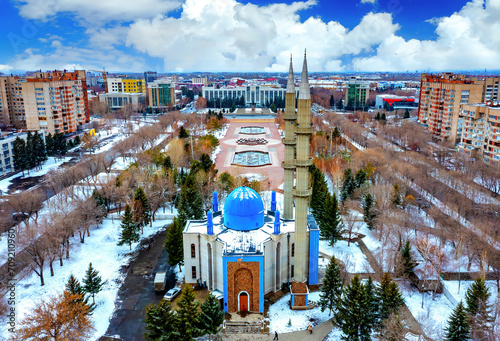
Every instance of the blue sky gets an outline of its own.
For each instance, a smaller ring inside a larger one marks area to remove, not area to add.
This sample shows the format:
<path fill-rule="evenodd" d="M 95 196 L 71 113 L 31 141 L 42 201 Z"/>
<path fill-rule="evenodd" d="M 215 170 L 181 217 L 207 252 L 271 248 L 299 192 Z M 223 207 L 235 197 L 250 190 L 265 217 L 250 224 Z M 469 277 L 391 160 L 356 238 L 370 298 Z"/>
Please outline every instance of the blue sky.
<path fill-rule="evenodd" d="M 3 32 L 0 36 L 0 72 L 56 68 L 103 68 L 112 71 L 135 71 L 154 70 L 160 72 L 189 71 L 286 71 L 290 52 L 299 57 L 307 47 L 311 71 L 401 71 L 457 69 L 499 69 L 500 39 L 490 34 L 500 30 L 500 0 L 305 0 L 301 1 L 171 0 L 25 0 L 0 0 L 0 20 Z M 296 58 L 296 67 L 300 67 L 300 58 Z"/>

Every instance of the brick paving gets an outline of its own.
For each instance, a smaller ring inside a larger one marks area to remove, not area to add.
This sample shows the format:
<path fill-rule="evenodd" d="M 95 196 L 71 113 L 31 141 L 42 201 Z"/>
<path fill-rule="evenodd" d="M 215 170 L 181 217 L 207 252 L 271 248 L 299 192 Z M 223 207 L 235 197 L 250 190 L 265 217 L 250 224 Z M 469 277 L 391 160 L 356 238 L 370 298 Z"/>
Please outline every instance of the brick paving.
<path fill-rule="evenodd" d="M 231 119 L 229 127 L 225 137 L 220 140 L 220 145 L 221 151 L 217 154 L 215 163 L 219 173 L 227 172 L 234 176 L 249 173 L 264 175 L 268 181 L 268 188 L 263 188 L 269 190 L 278 190 L 278 187 L 284 183 L 284 172 L 281 164 L 284 160 L 284 146 L 281 141 L 281 137 L 273 119 Z M 254 167 L 231 165 L 235 152 L 240 152 L 242 151 L 255 151 L 268 152 L 270 157 L 271 165 Z M 253 146 L 245 145 L 239 145 L 235 142 L 240 138 L 250 138 L 264 138 L 269 142 L 265 145 L 257 145 Z M 239 134 L 239 128 L 247 126 L 257 126 L 266 128 L 266 133 L 253 135 L 243 134 Z"/>

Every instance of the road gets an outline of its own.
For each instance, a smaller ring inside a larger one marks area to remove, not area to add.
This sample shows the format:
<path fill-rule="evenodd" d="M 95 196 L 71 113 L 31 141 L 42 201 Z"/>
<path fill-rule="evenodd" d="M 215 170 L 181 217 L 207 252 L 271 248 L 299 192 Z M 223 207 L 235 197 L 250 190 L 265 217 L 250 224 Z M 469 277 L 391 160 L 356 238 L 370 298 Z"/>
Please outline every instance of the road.
<path fill-rule="evenodd" d="M 157 304 L 162 298 L 164 293 L 156 294 L 153 288 L 154 276 L 157 272 L 163 271 L 167 272 L 167 290 L 171 288 L 175 285 L 175 275 L 173 267 L 169 266 L 167 263 L 168 256 L 163 246 L 166 233 L 166 228 L 153 236 L 142 241 L 139 254 L 131 262 L 115 303 L 115 310 L 111 319 L 106 335 L 111 336 L 115 336 L 119 335 L 121 340 L 128 341 L 133 341 L 144 340 L 145 324 L 142 322 L 145 316 L 145 309 L 148 304 Z M 147 245 L 151 246 L 148 252 Z"/>

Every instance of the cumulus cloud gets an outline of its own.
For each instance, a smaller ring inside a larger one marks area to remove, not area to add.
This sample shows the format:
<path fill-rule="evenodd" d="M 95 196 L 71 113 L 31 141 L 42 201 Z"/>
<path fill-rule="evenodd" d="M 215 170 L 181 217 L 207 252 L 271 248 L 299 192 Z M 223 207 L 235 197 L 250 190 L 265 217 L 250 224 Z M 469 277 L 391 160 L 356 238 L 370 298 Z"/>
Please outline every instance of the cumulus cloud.
<path fill-rule="evenodd" d="M 436 32 L 438 36 L 436 40 L 406 40 L 401 37 L 393 35 L 383 40 L 372 57 L 354 58 L 353 65 L 355 69 L 370 71 L 391 71 L 425 69 L 479 69 L 488 68 L 495 69 L 499 68 L 500 52 L 500 36 L 494 33 L 500 31 L 500 0 L 473 0 L 465 5 L 461 10 L 447 17 L 435 18 L 431 20 L 436 26 Z"/>
<path fill-rule="evenodd" d="M 317 0 L 297 1 L 290 4 L 278 3 L 261 6 L 250 3 L 244 4 L 234 0 L 144 0 L 140 2 L 128 0 L 21 0 L 20 12 L 25 18 L 47 20 L 61 13 L 71 13 L 80 25 L 84 26 L 88 41 L 86 47 L 78 48 L 63 45 L 60 39 L 46 39 L 46 45 L 52 44 L 54 52 L 43 54 L 38 51 L 25 51 L 23 55 L 29 66 L 39 62 L 45 64 L 104 65 L 108 68 L 134 71 L 146 66 L 143 58 L 130 56 L 138 52 L 163 60 L 165 71 L 181 70 L 222 71 L 232 70 L 251 71 L 287 71 L 290 52 L 295 56 L 296 70 L 300 68 L 304 48 L 308 49 L 309 68 L 313 71 L 335 71 L 353 69 L 363 71 L 393 71 L 422 69 L 497 68 L 500 57 L 500 36 L 494 33 L 500 30 L 500 0 L 471 0 L 461 10 L 446 17 L 429 19 L 436 27 L 437 40 L 404 39 L 398 34 L 399 24 L 394 22 L 391 13 L 367 13 L 354 28 L 349 29 L 336 21 L 327 22 L 318 17 L 310 17 L 303 21 L 298 13 L 317 5 Z M 377 4 L 377 0 L 361 0 L 361 3 Z M 178 16 L 172 17 L 169 12 L 179 8 Z M 123 52 L 127 47 L 129 54 Z"/>

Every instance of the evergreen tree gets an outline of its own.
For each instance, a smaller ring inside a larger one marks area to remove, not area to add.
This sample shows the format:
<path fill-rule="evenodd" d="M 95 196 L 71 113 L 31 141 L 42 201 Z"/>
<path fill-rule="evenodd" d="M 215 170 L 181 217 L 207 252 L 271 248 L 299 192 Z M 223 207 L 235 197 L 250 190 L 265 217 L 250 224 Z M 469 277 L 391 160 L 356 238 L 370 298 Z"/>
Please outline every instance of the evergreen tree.
<path fill-rule="evenodd" d="M 147 331 L 144 335 L 146 340 L 151 341 L 176 341 L 177 337 L 174 335 L 174 331 L 176 322 L 176 314 L 171 309 L 171 303 L 166 300 L 162 300 L 156 305 L 149 304 L 146 308 L 146 313 L 143 321 L 146 325 L 145 328 Z"/>
<path fill-rule="evenodd" d="M 323 173 L 315 165 L 311 165 L 309 170 L 310 172 L 312 183 L 312 192 L 310 204 L 311 213 L 312 213 L 318 223 L 320 227 L 324 224 L 325 217 L 327 216 L 328 202 L 329 193 L 326 181 Z"/>
<path fill-rule="evenodd" d="M 412 274 L 414 267 L 417 265 L 415 260 L 413 258 L 411 251 L 411 244 L 409 240 L 407 240 L 405 244 L 401 250 L 401 260 L 402 270 L 404 274 L 408 277 Z"/>
<path fill-rule="evenodd" d="M 40 167 L 43 162 L 47 160 L 47 156 L 45 143 L 41 135 L 37 132 L 36 131 L 33 137 L 34 149 L 35 164 L 36 162 L 37 167 Z"/>
<path fill-rule="evenodd" d="M 151 222 L 151 211 L 150 207 L 149 202 L 142 188 L 143 187 L 138 187 L 134 194 L 133 203 L 133 219 L 137 226 L 141 228 L 141 233 L 143 233 L 143 227 Z"/>
<path fill-rule="evenodd" d="M 200 163 L 204 171 L 208 173 L 210 170 L 213 164 L 213 162 L 208 154 L 204 153 L 203 152 L 200 156 Z"/>
<path fill-rule="evenodd" d="M 107 206 L 108 202 L 98 191 L 94 189 L 92 195 L 93 200 L 95 201 L 96 207 L 99 211 L 99 215 L 103 217 L 107 217 Z M 102 219 L 100 219 L 98 223 L 102 223 Z"/>
<path fill-rule="evenodd" d="M 172 169 L 173 165 L 171 159 L 171 157 L 167 155 L 163 161 L 163 167 L 167 170 L 168 170 Z"/>
<path fill-rule="evenodd" d="M 342 339 L 352 341 L 356 340 L 363 341 L 367 341 L 371 340 L 370 334 L 373 327 L 372 320 L 371 309 L 369 305 L 371 301 L 367 296 L 367 290 L 361 282 L 358 274 L 356 274 L 349 285 L 344 288 L 342 296 L 339 301 L 338 308 L 338 313 L 335 315 L 337 324 L 341 329 L 343 333 Z"/>
<path fill-rule="evenodd" d="M 380 314 L 379 310 L 380 304 L 380 297 L 378 294 L 378 288 L 376 288 L 370 276 L 364 285 L 365 295 L 366 317 L 366 323 L 364 328 L 368 328 L 364 333 L 369 335 L 374 327 L 378 326 L 380 319 Z"/>
<path fill-rule="evenodd" d="M 54 154 L 54 141 L 53 137 L 51 133 L 48 133 L 45 138 L 46 150 L 48 156 L 53 156 Z"/>
<path fill-rule="evenodd" d="M 355 178 L 355 187 L 357 188 L 361 187 L 366 180 L 367 180 L 367 176 L 366 171 L 362 168 L 357 171 Z"/>
<path fill-rule="evenodd" d="M 187 131 L 182 125 L 179 131 L 179 138 L 188 138 L 189 136 L 188 132 Z"/>
<path fill-rule="evenodd" d="M 446 340 L 453 341 L 465 341 L 469 340 L 470 332 L 470 328 L 465 309 L 461 300 L 454 310 L 448 321 L 448 326 L 446 329 Z"/>
<path fill-rule="evenodd" d="M 119 240 L 117 245 L 122 246 L 120 245 L 128 244 L 131 251 L 131 244 L 134 242 L 138 242 L 140 239 L 139 231 L 139 227 L 134 221 L 130 206 L 126 205 L 125 211 L 121 223 L 121 227 L 122 229 L 120 235 Z"/>
<path fill-rule="evenodd" d="M 377 290 L 377 295 L 379 298 L 379 321 L 382 322 L 388 318 L 392 314 L 398 314 L 400 307 L 404 305 L 404 300 L 398 286 L 391 278 L 388 273 L 384 273 L 382 278 L 381 283 Z"/>
<path fill-rule="evenodd" d="M 337 106 L 338 108 L 338 110 L 343 110 L 343 101 L 344 100 L 340 99 Z"/>
<path fill-rule="evenodd" d="M 24 171 L 27 167 L 27 158 L 28 160 L 25 140 L 20 138 L 21 137 L 16 137 L 16 138 L 13 143 L 13 159 L 14 169 L 17 170 L 21 170 L 23 173 L 23 177 L 24 175 Z"/>
<path fill-rule="evenodd" d="M 187 176 L 183 185 L 182 185 L 178 207 L 180 213 L 182 211 L 185 215 L 186 219 L 202 219 L 204 215 L 203 202 L 193 173 L 191 173 Z"/>
<path fill-rule="evenodd" d="M 181 266 L 183 263 L 183 245 L 182 241 L 183 239 L 182 232 L 184 228 L 186 222 L 182 213 L 174 218 L 172 222 L 169 226 L 167 230 L 166 238 L 164 242 L 164 246 L 168 255 L 167 263 L 171 266 L 179 265 L 179 270 L 181 270 Z"/>
<path fill-rule="evenodd" d="M 93 299 L 93 304 L 95 304 L 95 294 L 99 293 L 102 289 L 105 283 L 102 279 L 97 270 L 96 270 L 92 267 L 92 263 L 90 263 L 83 281 L 84 285 L 83 288 L 85 292 L 91 294 Z"/>
<path fill-rule="evenodd" d="M 184 289 L 181 297 L 178 302 L 177 317 L 175 321 L 175 329 L 174 333 L 179 341 L 190 341 L 201 334 L 199 328 L 199 316 L 198 309 L 200 305 L 196 299 L 192 288 L 190 285 L 186 285 Z"/>
<path fill-rule="evenodd" d="M 384 113 L 382 113 L 381 118 L 381 120 L 385 121 L 386 119 L 386 114 Z"/>
<path fill-rule="evenodd" d="M 26 145 L 27 169 L 31 169 L 35 167 L 36 165 L 36 160 L 32 133 L 29 130 L 27 134 Z"/>
<path fill-rule="evenodd" d="M 88 313 L 90 316 L 92 312 L 95 308 L 95 305 L 88 302 L 88 297 L 85 297 L 86 292 L 85 291 L 78 280 L 71 274 L 70 277 L 67 282 L 65 288 L 66 291 L 73 295 L 77 295 L 75 299 L 75 302 L 81 302 L 86 305 L 90 308 Z"/>
<path fill-rule="evenodd" d="M 332 133 L 332 138 L 335 139 L 339 138 L 341 137 L 341 133 L 339 129 L 337 128 L 339 127 L 335 127 Z"/>
<path fill-rule="evenodd" d="M 465 300 L 467 304 L 466 311 L 468 315 L 471 328 L 472 337 L 473 339 L 480 338 L 491 328 L 491 323 L 493 320 L 491 316 L 492 311 L 491 306 L 488 302 L 489 297 L 491 296 L 488 287 L 486 287 L 484 278 L 481 277 L 476 279 L 469 289 L 467 291 Z"/>
<path fill-rule="evenodd" d="M 332 94 L 329 101 L 330 107 L 333 107 L 335 103 L 335 100 L 333 94 Z"/>
<path fill-rule="evenodd" d="M 216 334 L 221 330 L 221 326 L 224 321 L 225 314 L 221 307 L 220 303 L 215 297 L 215 296 L 210 293 L 205 301 L 201 306 L 201 311 L 199 317 L 199 329 L 205 333 L 209 333 L 209 340 L 211 340 L 211 335 Z"/>
<path fill-rule="evenodd" d="M 333 246 L 335 242 L 341 238 L 341 232 L 342 220 L 339 211 L 338 206 L 338 202 L 337 198 L 335 194 L 332 196 L 328 195 L 327 202 L 327 211 L 324 217 L 323 216 L 323 221 L 320 225 L 320 239 L 328 241 L 330 246 Z"/>
<path fill-rule="evenodd" d="M 394 184 L 394 189 L 392 201 L 393 205 L 397 207 L 397 206 L 401 205 L 402 202 L 401 197 L 401 193 L 398 183 Z"/>
<path fill-rule="evenodd" d="M 380 120 L 381 118 L 380 112 L 377 112 L 376 117 L 375 115 L 375 120 Z"/>
<path fill-rule="evenodd" d="M 410 113 L 409 109 L 406 109 L 405 114 L 404 112 L 404 117 L 402 118 L 406 119 L 410 118 Z"/>
<path fill-rule="evenodd" d="M 344 170 L 344 180 L 341 191 L 341 201 L 344 201 L 350 197 L 354 191 L 355 187 L 355 182 L 353 176 L 352 169 L 348 168 Z"/>
<path fill-rule="evenodd" d="M 338 262 L 333 256 L 326 270 L 321 291 L 319 303 L 320 304 L 322 312 L 329 308 L 330 314 L 336 314 L 337 310 L 337 306 L 340 298 L 342 294 L 343 283 L 340 277 L 340 270 Z"/>
<path fill-rule="evenodd" d="M 365 195 L 363 205 L 363 217 L 364 221 L 367 225 L 367 226 L 371 231 L 375 226 L 375 221 L 376 215 L 374 211 L 374 208 L 375 202 L 372 195 L 369 193 Z"/>

